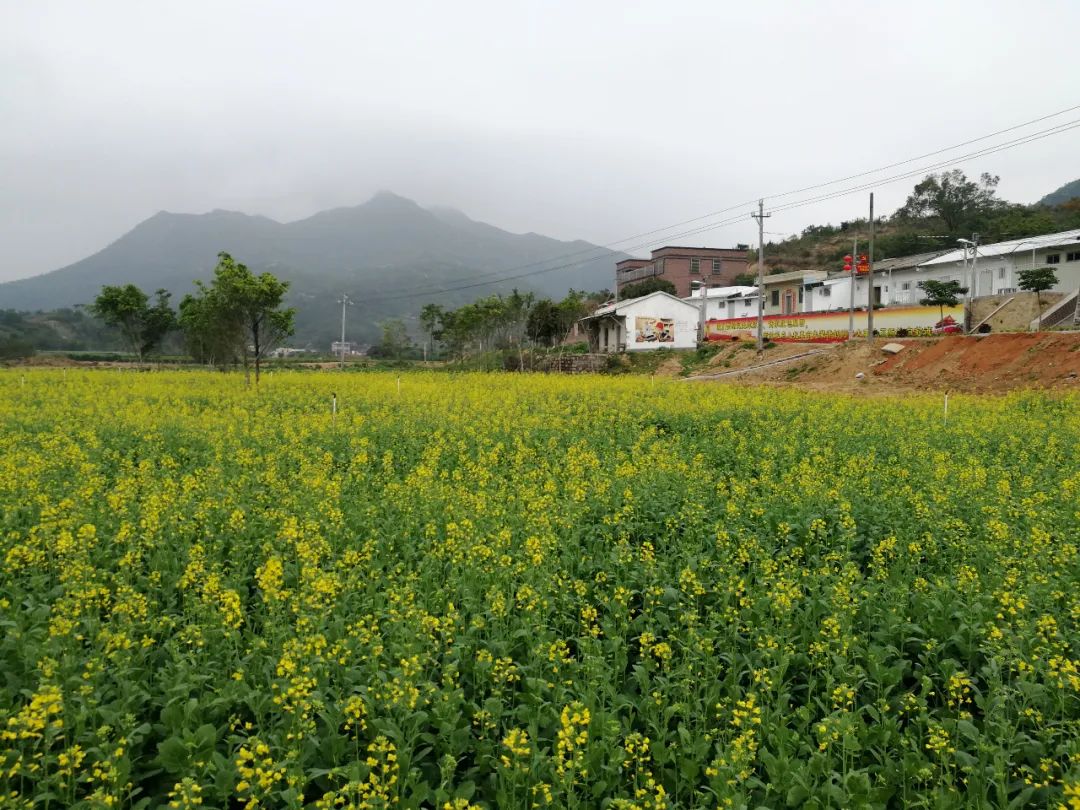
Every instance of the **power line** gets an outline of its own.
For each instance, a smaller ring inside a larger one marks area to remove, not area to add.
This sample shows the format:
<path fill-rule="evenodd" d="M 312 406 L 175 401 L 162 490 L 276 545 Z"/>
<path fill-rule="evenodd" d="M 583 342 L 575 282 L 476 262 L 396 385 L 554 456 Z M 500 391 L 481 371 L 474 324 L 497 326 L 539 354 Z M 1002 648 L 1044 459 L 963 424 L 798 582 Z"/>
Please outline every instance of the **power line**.
<path fill-rule="evenodd" d="M 923 166 L 913 170 L 850 188 L 813 197 L 774 208 L 773 211 L 783 211 L 869 189 L 902 179 L 913 177 L 925 172 L 947 167 L 966 160 L 982 157 L 1075 129 L 1080 126 L 1080 118 L 1020 138 L 933 164 Z"/>
<path fill-rule="evenodd" d="M 598 254 L 589 258 L 527 272 L 513 273 L 535 266 L 600 250 L 609 253 L 616 252 L 611 246 L 642 237 L 649 236 L 743 207 L 753 200 L 678 223 L 599 246 L 510 268 L 492 271 L 463 279 L 491 279 L 452 287 L 417 290 L 397 295 L 370 296 L 365 301 L 388 301 L 427 296 L 479 287 L 572 268 L 602 257 Z M 886 178 L 793 202 L 772 209 L 773 212 L 782 212 L 866 190 L 955 164 L 963 161 L 996 153 L 1080 127 L 1080 118 L 1009 141 Z M 676 239 L 717 229 L 746 219 L 748 215 L 742 214 L 678 233 L 666 235 L 663 239 Z M 884 169 L 910 163 L 920 158 L 914 158 L 837 180 L 771 196 L 772 199 L 830 185 L 875 173 Z M 953 146 L 924 155 L 935 155 L 1040 121 L 1080 108 L 1077 106 Z M 622 248 L 629 250 L 654 244 L 658 239 L 649 240 Z"/>
<path fill-rule="evenodd" d="M 463 277 L 461 281 L 477 280 L 514 272 L 599 251 L 596 256 L 582 262 L 601 258 L 606 254 L 617 252 L 616 246 L 716 216 L 753 204 L 757 200 L 752 199 L 693 218 L 609 242 L 604 245 L 592 247 L 516 266 Z M 1038 123 L 1080 109 L 1079 104 L 998 131 L 912 158 L 872 169 L 842 178 L 766 196 L 765 199 L 777 199 L 862 177 L 949 151 Z M 680 238 L 678 233 L 662 237 L 668 239 Z M 634 246 L 624 246 L 620 250 L 631 250 Z M 651 240 L 648 245 L 660 240 Z"/>
<path fill-rule="evenodd" d="M 1059 111 L 976 138 L 905 160 L 890 164 L 835 180 L 810 186 L 776 195 L 769 195 L 765 199 L 775 199 L 820 188 L 873 174 L 940 154 L 991 138 L 1075 111 L 1080 109 L 1080 104 Z"/>

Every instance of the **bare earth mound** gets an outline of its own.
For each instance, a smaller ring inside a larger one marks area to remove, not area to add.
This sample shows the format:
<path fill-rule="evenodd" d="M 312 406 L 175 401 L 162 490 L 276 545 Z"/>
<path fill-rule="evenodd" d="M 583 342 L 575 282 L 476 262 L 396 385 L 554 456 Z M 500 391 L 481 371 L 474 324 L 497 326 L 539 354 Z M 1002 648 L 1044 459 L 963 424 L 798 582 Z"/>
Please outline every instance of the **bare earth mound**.
<path fill-rule="evenodd" d="M 717 379 L 733 383 L 789 385 L 814 390 L 864 391 L 885 394 L 896 391 L 927 389 L 997 392 L 1027 387 L 1073 389 L 1080 381 L 1080 333 L 1075 332 L 994 334 L 980 337 L 953 336 L 925 339 L 877 340 L 872 347 L 861 341 L 838 345 L 804 344 L 784 344 L 782 351 L 769 350 L 759 359 L 753 351 L 744 351 L 739 359 L 744 362 L 753 359 L 742 373 Z M 755 368 L 757 365 L 815 350 L 819 352 L 790 362 Z M 885 354 L 881 347 L 891 342 L 902 344 L 904 349 L 896 355 Z"/>

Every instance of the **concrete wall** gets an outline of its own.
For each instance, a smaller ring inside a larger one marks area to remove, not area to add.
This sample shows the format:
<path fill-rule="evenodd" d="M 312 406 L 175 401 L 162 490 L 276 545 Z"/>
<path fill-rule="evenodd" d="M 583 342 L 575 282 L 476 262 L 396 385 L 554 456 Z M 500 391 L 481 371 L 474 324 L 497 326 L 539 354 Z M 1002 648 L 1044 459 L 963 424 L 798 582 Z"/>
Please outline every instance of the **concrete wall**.
<path fill-rule="evenodd" d="M 1033 293 L 1019 292 L 1018 293 L 989 296 L 976 299 L 972 302 L 971 314 L 971 326 L 976 325 L 1002 304 L 1010 298 L 1015 299 L 988 321 L 992 332 L 1017 331 L 1028 331 L 1030 322 L 1038 316 L 1037 296 Z M 1044 311 L 1061 299 L 1064 293 L 1046 292 L 1041 295 Z"/>
<path fill-rule="evenodd" d="M 724 300 L 717 298 L 708 298 L 707 302 L 706 319 L 719 319 L 719 320 L 752 316 L 757 316 L 757 303 L 756 298 L 735 298 Z M 700 306 L 700 298 L 696 292 L 692 301 L 695 306 Z"/>

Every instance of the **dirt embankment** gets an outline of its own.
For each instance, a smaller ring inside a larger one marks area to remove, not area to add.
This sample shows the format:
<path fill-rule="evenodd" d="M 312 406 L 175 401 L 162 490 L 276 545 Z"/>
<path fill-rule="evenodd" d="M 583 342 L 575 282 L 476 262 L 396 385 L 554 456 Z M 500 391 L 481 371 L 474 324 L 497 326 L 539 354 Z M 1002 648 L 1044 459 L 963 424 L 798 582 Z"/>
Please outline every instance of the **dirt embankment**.
<path fill-rule="evenodd" d="M 820 352 L 789 362 L 750 370 L 718 380 L 738 384 L 770 384 L 792 386 L 813 390 L 860 391 L 885 394 L 895 391 L 934 389 L 979 392 L 999 392 L 1026 387 L 1080 389 L 1080 333 L 1075 332 L 992 334 L 981 337 L 952 336 L 928 339 L 878 339 L 872 347 L 861 341 L 838 345 L 804 344 L 786 344 L 782 354 L 789 355 L 816 349 Z M 894 356 L 882 351 L 882 347 L 890 342 L 901 344 L 905 348 Z M 766 351 L 759 362 L 765 363 L 778 358 Z"/>

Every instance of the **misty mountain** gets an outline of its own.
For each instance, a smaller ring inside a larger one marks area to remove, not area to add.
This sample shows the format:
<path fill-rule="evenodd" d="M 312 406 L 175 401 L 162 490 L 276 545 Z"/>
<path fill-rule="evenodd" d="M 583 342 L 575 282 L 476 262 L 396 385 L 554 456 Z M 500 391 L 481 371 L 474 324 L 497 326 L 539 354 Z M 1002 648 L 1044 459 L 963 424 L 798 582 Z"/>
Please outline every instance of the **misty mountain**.
<path fill-rule="evenodd" d="M 1062 186 L 1039 200 L 1039 204 L 1050 206 L 1060 205 L 1074 198 L 1080 198 L 1080 178 Z"/>
<path fill-rule="evenodd" d="M 296 346 L 311 342 L 319 348 L 340 333 L 340 295 L 345 292 L 357 303 L 349 312 L 349 338 L 370 341 L 378 335 L 377 321 L 396 316 L 414 317 L 426 302 L 455 306 L 495 292 L 509 293 L 513 288 L 559 298 L 571 288 L 593 291 L 613 286 L 614 263 L 625 256 L 581 241 L 566 242 L 531 233 L 516 234 L 473 220 L 457 210 L 441 208 L 426 209 L 411 200 L 382 191 L 362 205 L 327 210 L 298 221 L 281 223 L 266 217 L 219 210 L 197 215 L 159 212 L 99 252 L 67 267 L 31 278 L 0 284 L 0 309 L 49 310 L 91 302 L 104 284 L 135 283 L 148 292 L 165 287 L 178 298 L 193 289 L 194 279 L 209 280 L 219 251 L 226 251 L 258 273 L 267 270 L 291 282 L 289 303 L 298 308 Z M 470 285 L 519 272 L 531 274 L 524 278 L 440 293 L 443 288 Z M 575 266 L 538 273 L 534 271 L 585 261 Z"/>

